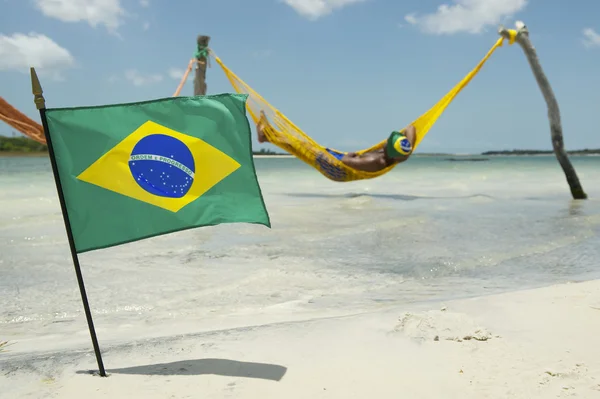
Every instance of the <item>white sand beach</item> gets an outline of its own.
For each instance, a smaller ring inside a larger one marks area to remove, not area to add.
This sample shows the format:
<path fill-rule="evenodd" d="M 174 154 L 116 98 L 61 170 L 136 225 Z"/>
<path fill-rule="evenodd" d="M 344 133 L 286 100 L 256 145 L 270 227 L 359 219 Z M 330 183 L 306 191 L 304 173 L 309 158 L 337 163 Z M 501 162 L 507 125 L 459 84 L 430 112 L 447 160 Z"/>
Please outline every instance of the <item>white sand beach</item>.
<path fill-rule="evenodd" d="M 68 250 L 54 185 L 47 158 L 1 158 L 0 163 L 0 339 L 11 343 L 0 355 L 0 399 L 193 398 L 371 398 L 495 399 L 600 398 L 600 218 L 599 157 L 579 157 L 575 160 L 590 199 L 573 203 L 553 157 L 494 158 L 484 163 L 444 161 L 445 157 L 421 157 L 385 178 L 347 185 L 334 185 L 297 160 L 257 159 L 257 171 L 273 222 L 273 229 L 241 224 L 190 230 L 81 255 L 81 263 L 108 378 L 93 375 L 97 367 Z"/>
<path fill-rule="evenodd" d="M 104 361 L 109 377 L 103 378 L 88 373 L 97 368 L 93 353 L 69 353 L 41 355 L 25 361 L 15 354 L 1 363 L 0 394 L 2 398 L 34 398 L 57 397 L 66 399 L 93 398 L 329 398 L 561 398 L 565 397 L 600 398 L 600 281 L 556 285 L 544 288 L 411 307 L 387 309 L 348 317 L 319 319 L 268 325 L 255 325 L 251 316 L 246 321 L 246 327 L 181 336 L 175 328 L 171 337 L 136 343 L 135 333 L 121 338 L 124 345 L 104 346 Z"/>

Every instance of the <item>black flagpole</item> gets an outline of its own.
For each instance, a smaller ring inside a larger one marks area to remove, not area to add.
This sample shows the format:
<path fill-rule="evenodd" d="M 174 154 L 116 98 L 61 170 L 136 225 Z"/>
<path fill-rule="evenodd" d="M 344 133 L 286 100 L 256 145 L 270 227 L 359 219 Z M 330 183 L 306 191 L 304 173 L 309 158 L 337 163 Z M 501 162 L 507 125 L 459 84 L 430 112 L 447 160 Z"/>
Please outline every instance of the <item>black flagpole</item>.
<path fill-rule="evenodd" d="M 90 309 L 87 297 L 82 274 L 70 224 L 63 192 L 54 152 L 46 118 L 46 108 L 42 88 L 34 68 L 30 68 L 32 88 L 32 92 L 36 106 L 39 111 L 45 136 L 57 190 L 61 207 L 64 222 L 67 233 L 70 249 L 86 316 L 89 329 L 98 365 L 100 376 L 106 377 L 106 373 L 104 367 Z"/>

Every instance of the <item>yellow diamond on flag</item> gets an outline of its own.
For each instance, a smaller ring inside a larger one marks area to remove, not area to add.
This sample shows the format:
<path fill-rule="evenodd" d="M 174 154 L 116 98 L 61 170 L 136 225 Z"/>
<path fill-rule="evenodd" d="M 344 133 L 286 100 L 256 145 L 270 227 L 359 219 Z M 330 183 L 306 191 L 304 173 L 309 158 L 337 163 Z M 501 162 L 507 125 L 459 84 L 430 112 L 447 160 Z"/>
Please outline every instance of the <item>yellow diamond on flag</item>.
<path fill-rule="evenodd" d="M 176 131 L 151 121 L 147 121 L 113 148 L 93 163 L 76 178 L 117 193 L 173 212 L 177 212 L 201 196 L 240 167 L 239 163 L 221 151 L 202 140 Z"/>

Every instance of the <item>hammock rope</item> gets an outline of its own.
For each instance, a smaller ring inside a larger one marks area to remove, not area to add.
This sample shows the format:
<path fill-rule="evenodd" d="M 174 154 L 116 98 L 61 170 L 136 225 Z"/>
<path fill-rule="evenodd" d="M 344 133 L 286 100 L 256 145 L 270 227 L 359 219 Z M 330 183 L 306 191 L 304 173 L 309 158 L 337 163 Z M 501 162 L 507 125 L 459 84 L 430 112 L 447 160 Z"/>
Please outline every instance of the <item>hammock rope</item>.
<path fill-rule="evenodd" d="M 265 126 L 264 133 L 270 143 L 291 154 L 308 164 L 332 181 L 345 182 L 374 178 L 385 174 L 392 170 L 397 164 L 393 164 L 377 172 L 359 171 L 348 166 L 328 152 L 326 148 L 311 138 L 276 108 L 267 101 L 224 64 L 220 58 L 209 48 L 209 52 L 222 69 L 236 93 L 248 94 L 247 110 L 256 125 L 261 119 L 261 110 L 266 114 L 263 122 Z M 412 124 L 416 129 L 416 141 L 413 147 L 417 148 L 434 124 L 454 99 L 469 83 L 478 73 L 497 48 L 503 45 L 504 38 L 499 38 L 487 53 L 473 69 L 431 108 L 414 120 Z M 384 148 L 387 138 L 370 147 L 356 152 L 358 155 Z M 515 41 L 517 31 L 510 31 L 509 44 L 512 45 Z"/>
<path fill-rule="evenodd" d="M 5 100 L 4 98 L 0 97 L 0 121 L 4 122 L 16 130 L 28 137 L 42 144 L 46 144 L 45 136 L 44 134 L 42 125 L 38 123 L 19 111 Z"/>
<path fill-rule="evenodd" d="M 265 115 L 263 121 L 265 125 L 264 132 L 269 142 L 298 158 L 313 167 L 323 175 L 332 181 L 345 182 L 375 178 L 391 171 L 398 164 L 393 164 L 377 172 L 370 172 L 360 171 L 349 167 L 328 152 L 326 148 L 318 143 L 305 133 L 282 113 L 272 105 L 227 67 L 211 48 L 205 47 L 198 47 L 174 95 L 178 96 L 194 64 L 201 57 L 205 58 L 209 66 L 211 55 L 220 66 L 236 92 L 248 95 L 247 108 L 249 114 L 256 125 L 261 119 L 261 110 Z M 500 38 L 474 68 L 443 97 L 427 111 L 411 123 L 416 129 L 416 142 L 413 146 L 415 150 L 441 115 L 458 94 L 463 90 L 481 69 L 497 48 L 503 45 L 504 38 Z M 19 111 L 0 96 L 0 119 L 4 122 L 29 137 L 43 144 L 46 142 L 42 126 Z M 362 154 L 380 149 L 385 146 L 386 138 L 371 147 L 356 152 Z M 509 45 L 514 44 L 517 34 L 517 30 L 509 30 Z"/>

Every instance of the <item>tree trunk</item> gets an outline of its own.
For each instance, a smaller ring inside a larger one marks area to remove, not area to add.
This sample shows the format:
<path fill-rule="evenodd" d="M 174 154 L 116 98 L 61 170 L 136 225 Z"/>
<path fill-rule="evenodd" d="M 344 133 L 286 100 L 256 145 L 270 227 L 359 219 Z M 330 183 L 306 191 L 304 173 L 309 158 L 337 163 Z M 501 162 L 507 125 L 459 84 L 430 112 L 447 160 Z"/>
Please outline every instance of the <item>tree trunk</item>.
<path fill-rule="evenodd" d="M 521 23 L 517 23 L 517 34 L 515 40 L 522 48 L 527 58 L 532 71 L 535 77 L 539 87 L 547 104 L 552 144 L 555 155 L 559 163 L 562 168 L 574 199 L 588 199 L 580 183 L 575 170 L 570 161 L 564 148 L 563 136 L 560 115 L 559 106 L 549 82 L 540 64 L 536 51 L 529 38 L 529 33 L 525 25 Z M 498 33 L 504 37 L 510 38 L 509 30 L 501 27 Z"/>
<path fill-rule="evenodd" d="M 196 66 L 194 84 L 194 95 L 205 95 L 207 90 L 206 78 L 207 62 L 207 51 L 210 39 L 210 36 L 199 35 L 197 39 L 197 50 L 196 57 L 197 61 Z"/>

